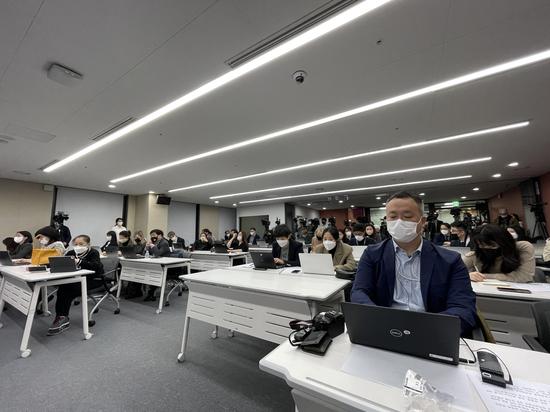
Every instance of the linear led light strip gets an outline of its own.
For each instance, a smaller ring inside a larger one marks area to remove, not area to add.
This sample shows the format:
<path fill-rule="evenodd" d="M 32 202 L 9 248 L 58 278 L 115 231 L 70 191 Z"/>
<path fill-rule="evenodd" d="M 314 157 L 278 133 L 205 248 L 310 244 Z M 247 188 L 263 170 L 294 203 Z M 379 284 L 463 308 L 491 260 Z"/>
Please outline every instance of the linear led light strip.
<path fill-rule="evenodd" d="M 396 187 L 429 183 L 430 183 L 472 178 L 472 175 L 462 175 L 464 176 L 459 176 L 444 178 L 425 180 L 401 183 L 367 187 L 346 189 L 313 193 L 305 194 L 276 197 L 263 199 L 244 201 L 240 201 L 239 204 L 244 204 L 266 202 L 278 200 L 288 199 L 309 197 L 341 193 L 345 193 L 362 191 L 373 190 L 384 188 Z"/>
<path fill-rule="evenodd" d="M 242 65 L 220 76 L 143 117 L 97 142 L 63 159 L 44 170 L 46 172 L 51 172 L 136 130 L 213 91 L 278 58 L 303 46 L 319 38 L 385 4 L 393 0 L 365 0 L 349 8 L 285 42 Z"/>
<path fill-rule="evenodd" d="M 233 144 L 225 146 L 195 155 L 164 164 L 125 176 L 111 180 L 111 184 L 130 179 L 211 156 L 255 144 L 300 131 L 353 116 L 421 96 L 450 88 L 501 73 L 546 60 L 550 58 L 550 49 L 544 51 L 493 66 L 438 83 L 362 106 L 326 117 L 305 123 Z"/>
<path fill-rule="evenodd" d="M 169 192 L 174 192 L 187 190 L 248 179 L 287 172 L 300 169 L 324 165 L 374 155 L 429 145 L 478 136 L 492 133 L 501 132 L 509 130 L 529 126 L 529 121 L 514 123 L 491 128 L 478 130 L 451 136 L 424 141 L 387 148 L 345 156 L 337 158 L 331 158 L 313 162 L 301 164 L 289 167 L 277 169 L 259 173 L 213 181 L 175 189 L 169 190 Z"/>
<path fill-rule="evenodd" d="M 491 160 L 491 157 L 485 157 L 474 159 L 438 164 L 420 167 L 405 169 L 378 173 L 359 176 L 355 176 L 343 178 L 321 181 L 285 186 L 271 188 L 252 191 L 237 193 L 214 196 L 210 197 L 210 199 L 219 199 L 231 197 L 243 196 L 252 194 L 263 193 L 272 191 L 283 190 L 312 186 L 322 184 L 327 184 L 359 180 L 405 173 L 410 173 L 414 172 L 463 165 L 487 161 Z"/>

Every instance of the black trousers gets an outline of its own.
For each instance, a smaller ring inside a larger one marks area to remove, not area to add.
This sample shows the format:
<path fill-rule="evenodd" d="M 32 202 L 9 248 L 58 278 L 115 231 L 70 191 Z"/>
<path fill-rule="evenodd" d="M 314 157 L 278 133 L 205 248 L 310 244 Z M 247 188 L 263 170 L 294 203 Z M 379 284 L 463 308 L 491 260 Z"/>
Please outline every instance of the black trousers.
<path fill-rule="evenodd" d="M 56 316 L 68 316 L 72 302 L 76 298 L 81 296 L 81 283 L 79 282 L 77 283 L 72 283 L 59 285 L 57 292 L 57 298 L 55 307 L 56 311 Z M 101 281 L 92 280 L 88 278 L 87 281 L 87 290 L 96 289 L 102 285 Z"/>

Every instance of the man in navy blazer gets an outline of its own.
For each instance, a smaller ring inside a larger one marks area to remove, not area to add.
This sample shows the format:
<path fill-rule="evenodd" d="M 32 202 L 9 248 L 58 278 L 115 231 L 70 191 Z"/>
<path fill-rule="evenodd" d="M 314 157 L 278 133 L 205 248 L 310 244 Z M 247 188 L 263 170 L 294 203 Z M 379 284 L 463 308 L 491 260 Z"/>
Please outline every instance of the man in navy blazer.
<path fill-rule="evenodd" d="M 469 275 L 460 255 L 455 252 L 439 247 L 424 239 L 420 235 L 424 222 L 422 201 L 418 196 L 405 192 L 399 192 L 390 197 L 386 202 L 387 226 L 392 238 L 375 245 L 369 246 L 360 259 L 356 276 L 351 293 L 351 301 L 357 303 L 436 313 L 442 313 L 459 317 L 461 321 L 461 334 L 466 337 L 476 325 L 476 298 L 471 286 Z"/>

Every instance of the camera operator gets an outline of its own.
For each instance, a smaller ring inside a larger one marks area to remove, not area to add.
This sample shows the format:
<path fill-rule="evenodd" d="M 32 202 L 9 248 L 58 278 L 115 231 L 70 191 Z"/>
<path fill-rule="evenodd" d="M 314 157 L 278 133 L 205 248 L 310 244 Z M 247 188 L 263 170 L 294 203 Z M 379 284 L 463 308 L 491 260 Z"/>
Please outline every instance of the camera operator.
<path fill-rule="evenodd" d="M 66 248 L 68 246 L 72 238 L 70 230 L 67 226 L 64 225 L 64 221 L 69 219 L 68 214 L 63 212 L 59 211 L 53 217 L 51 226 L 57 231 L 59 239 L 63 244 Z"/>
<path fill-rule="evenodd" d="M 511 226 L 519 226 L 519 222 L 514 216 L 510 215 L 507 208 L 500 208 L 499 211 L 499 215 L 495 221 L 494 223 L 501 227 L 505 229 Z"/>

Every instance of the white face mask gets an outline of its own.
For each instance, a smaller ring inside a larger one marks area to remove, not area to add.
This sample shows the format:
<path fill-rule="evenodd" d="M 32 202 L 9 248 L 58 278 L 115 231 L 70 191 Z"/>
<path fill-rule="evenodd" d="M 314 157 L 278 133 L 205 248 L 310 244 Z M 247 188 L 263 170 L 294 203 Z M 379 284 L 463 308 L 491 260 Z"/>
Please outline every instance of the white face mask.
<path fill-rule="evenodd" d="M 121 226 L 123 225 L 123 222 L 121 221 L 119 221 L 115 224 L 120 227 Z"/>
<path fill-rule="evenodd" d="M 13 239 L 15 242 L 19 244 L 23 242 L 24 238 L 23 236 L 15 236 Z"/>
<path fill-rule="evenodd" d="M 238 235 L 237 238 L 238 241 L 242 241 L 242 235 Z"/>
<path fill-rule="evenodd" d="M 513 238 L 513 239 L 517 240 L 518 238 L 518 234 L 515 232 L 511 233 L 513 232 L 509 232 Z"/>
<path fill-rule="evenodd" d="M 254 231 L 250 231 L 250 235 L 253 236 L 254 236 L 256 232 Z"/>
<path fill-rule="evenodd" d="M 111 240 L 111 236 L 106 236 L 106 240 L 109 241 Z"/>
<path fill-rule="evenodd" d="M 49 244 L 49 239 L 47 238 L 42 237 L 39 241 L 40 244 L 44 246 Z"/>
<path fill-rule="evenodd" d="M 360 235 L 356 235 L 355 238 L 358 242 L 359 240 L 359 242 L 364 240 L 364 236 Z"/>
<path fill-rule="evenodd" d="M 449 234 L 449 230 L 445 229 L 442 229 L 440 230 L 441 234 L 445 235 Z"/>
<path fill-rule="evenodd" d="M 387 228 L 389 233 L 395 241 L 406 243 L 413 241 L 419 235 L 417 232 L 417 226 L 420 221 L 416 222 L 407 221 L 400 219 L 395 220 L 387 220 Z"/>
<path fill-rule="evenodd" d="M 352 233 L 350 232 L 345 232 L 345 236 L 348 238 L 351 238 Z"/>
<path fill-rule="evenodd" d="M 289 241 L 285 239 L 278 239 L 277 241 L 278 245 L 282 248 L 288 245 Z"/>
<path fill-rule="evenodd" d="M 331 240 L 324 240 L 323 243 L 324 247 L 329 251 L 335 248 L 336 246 L 336 242 Z"/>
<path fill-rule="evenodd" d="M 87 252 L 88 248 L 87 246 L 80 246 L 76 245 L 73 247 L 76 254 L 78 255 L 85 254 L 83 253 Z"/>
<path fill-rule="evenodd" d="M 177 236 L 173 236 L 172 238 L 171 236 L 171 240 L 175 242 L 176 240 L 177 242 Z"/>

